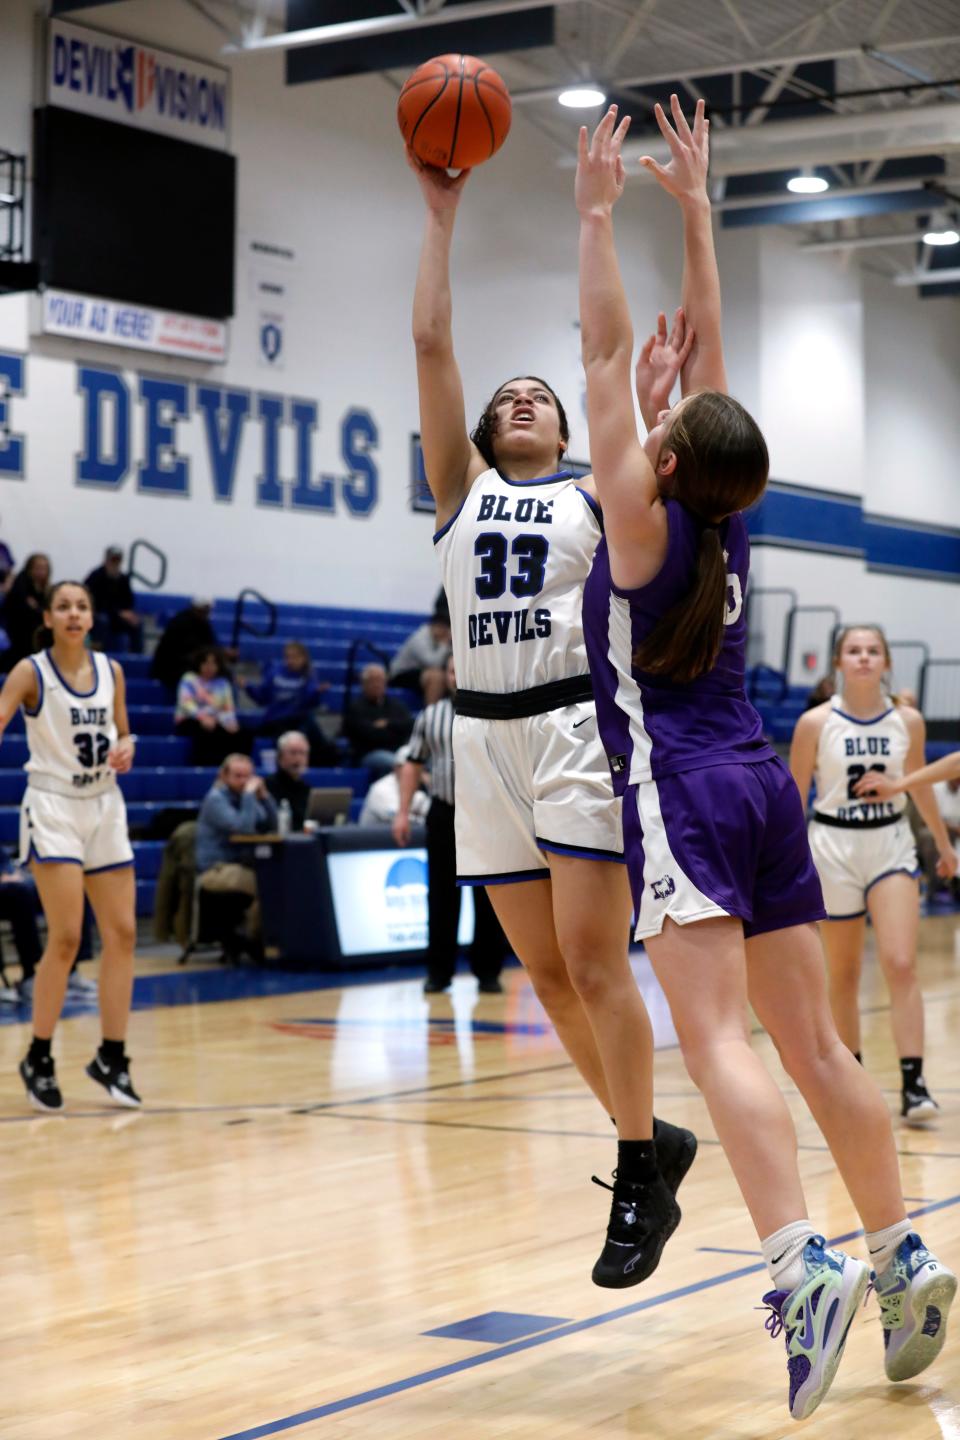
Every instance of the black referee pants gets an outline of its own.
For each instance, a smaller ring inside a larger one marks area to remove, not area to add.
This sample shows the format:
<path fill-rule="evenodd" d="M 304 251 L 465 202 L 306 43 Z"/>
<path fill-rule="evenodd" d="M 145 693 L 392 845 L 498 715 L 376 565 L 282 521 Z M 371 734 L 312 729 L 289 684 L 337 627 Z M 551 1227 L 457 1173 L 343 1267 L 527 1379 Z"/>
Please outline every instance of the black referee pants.
<path fill-rule="evenodd" d="M 449 984 L 455 972 L 457 956 L 457 939 L 462 895 L 456 884 L 456 865 L 454 807 L 434 797 L 426 818 L 426 839 L 429 868 L 427 969 L 429 981 L 444 986 Z M 507 942 L 483 887 L 473 887 L 476 920 L 474 940 L 470 950 L 470 968 L 479 981 L 491 981 L 499 977 L 507 949 Z"/>

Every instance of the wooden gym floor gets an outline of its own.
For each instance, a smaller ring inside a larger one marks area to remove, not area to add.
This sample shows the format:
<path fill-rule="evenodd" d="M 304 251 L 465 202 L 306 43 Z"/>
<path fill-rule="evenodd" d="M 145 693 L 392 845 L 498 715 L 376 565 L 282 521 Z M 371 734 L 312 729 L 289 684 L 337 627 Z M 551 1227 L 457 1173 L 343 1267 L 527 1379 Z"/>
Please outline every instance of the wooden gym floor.
<path fill-rule="evenodd" d="M 135 1080 L 148 1102 L 142 1114 L 105 1109 L 81 1071 L 98 1039 L 95 1009 L 82 1006 L 64 1019 L 55 1048 L 68 1109 L 59 1117 L 34 1116 L 15 1072 L 29 1035 L 23 1015 L 0 1025 L 0 1138 L 3 1185 L 0 1437 L 10 1440 L 242 1440 L 279 1435 L 475 1440 L 627 1440 L 773 1440 L 797 1433 L 787 1411 L 783 1340 L 769 1341 L 757 1305 L 766 1286 L 757 1245 L 703 1106 L 672 1047 L 658 1053 L 658 1112 L 697 1130 L 701 1153 L 681 1192 L 685 1220 L 646 1285 L 619 1293 L 596 1289 L 588 1278 L 605 1226 L 608 1195 L 589 1183 L 614 1165 L 614 1136 L 548 1030 L 521 969 L 507 970 L 504 997 L 480 997 L 466 975 L 450 995 L 424 1000 L 418 977 L 309 990 L 319 977 L 299 977 L 290 993 L 248 993 L 276 983 L 255 975 L 142 961 L 131 1038 Z M 898 1130 L 906 1192 L 924 1237 L 955 1267 L 960 1261 L 960 933 L 956 915 L 924 919 L 921 960 L 929 1031 L 927 1076 L 945 1111 L 935 1130 Z M 884 1380 L 878 1311 L 873 1301 L 854 1325 L 833 1392 L 804 1430 L 836 1440 L 960 1438 L 960 1324 L 935 1368 L 915 1382 L 893 1388 Z M 782 1080 L 797 1122 L 813 1220 L 835 1239 L 859 1228 L 820 1136 L 762 1034 L 755 1041 Z M 885 997 L 871 962 L 864 976 L 865 1058 L 895 1106 L 897 1078 Z"/>

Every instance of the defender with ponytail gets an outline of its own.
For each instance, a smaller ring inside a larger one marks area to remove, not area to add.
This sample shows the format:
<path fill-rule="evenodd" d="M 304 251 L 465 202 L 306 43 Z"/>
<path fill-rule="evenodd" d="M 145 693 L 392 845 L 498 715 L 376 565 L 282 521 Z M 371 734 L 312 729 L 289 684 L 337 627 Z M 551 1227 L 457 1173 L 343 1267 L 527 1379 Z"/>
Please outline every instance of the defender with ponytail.
<path fill-rule="evenodd" d="M 580 218 L 581 325 L 591 456 L 605 527 L 584 592 L 584 627 L 601 733 L 623 814 L 624 848 L 641 939 L 670 1006 L 689 1076 L 700 1089 L 758 1233 L 770 1277 L 767 1330 L 787 1336 L 789 1409 L 796 1420 L 812 1414 L 831 1384 L 870 1274 L 866 1263 L 828 1245 L 810 1222 L 797 1165 L 797 1135 L 779 1088 L 752 1047 L 744 1018 L 751 1003 L 826 1138 L 863 1223 L 881 1309 L 886 1375 L 893 1381 L 919 1374 L 939 1353 L 957 1280 L 924 1246 L 906 1217 L 889 1114 L 879 1089 L 841 1042 L 829 1008 L 816 923 L 826 916 L 797 787 L 766 741 L 744 688 L 749 547 L 742 511 L 763 494 L 768 452 L 756 422 L 727 394 L 720 325 L 720 297 L 707 188 L 708 129 L 701 100 L 691 132 L 673 95 L 673 128 L 658 105 L 655 114 L 672 156 L 667 166 L 641 161 L 682 207 L 684 235 L 683 311 L 697 338 L 680 376 L 685 399 L 673 410 L 662 410 L 643 444 L 637 435 L 631 383 L 633 336 L 613 239 L 612 211 L 626 180 L 620 149 L 628 124 L 609 111 L 589 144 L 582 130 L 576 188 Z M 638 391 L 648 385 L 649 341 L 638 364 Z"/>
<path fill-rule="evenodd" d="M 676 462 L 660 492 L 679 501 L 701 523 L 695 578 L 691 590 L 664 615 L 633 653 L 636 668 L 686 682 L 713 668 L 720 651 L 724 632 L 728 578 L 719 525 L 729 513 L 746 509 L 760 498 L 766 486 L 769 466 L 766 443 L 756 422 L 734 398 L 715 391 L 704 391 L 690 397 L 671 413 L 658 459 L 672 453 Z"/>

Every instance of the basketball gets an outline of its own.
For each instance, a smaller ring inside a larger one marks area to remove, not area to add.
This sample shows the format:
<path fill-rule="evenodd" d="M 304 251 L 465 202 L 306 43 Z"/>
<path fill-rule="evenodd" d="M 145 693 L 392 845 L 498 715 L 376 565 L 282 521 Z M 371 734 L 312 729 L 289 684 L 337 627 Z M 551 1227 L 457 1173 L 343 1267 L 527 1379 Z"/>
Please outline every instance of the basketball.
<path fill-rule="evenodd" d="M 398 100 L 398 121 L 403 138 L 422 162 L 440 168 L 461 169 L 472 168 L 490 159 L 506 139 L 511 124 L 511 102 L 505 83 L 496 71 L 474 56 L 448 54 L 427 61 L 414 71 L 404 85 Z"/>

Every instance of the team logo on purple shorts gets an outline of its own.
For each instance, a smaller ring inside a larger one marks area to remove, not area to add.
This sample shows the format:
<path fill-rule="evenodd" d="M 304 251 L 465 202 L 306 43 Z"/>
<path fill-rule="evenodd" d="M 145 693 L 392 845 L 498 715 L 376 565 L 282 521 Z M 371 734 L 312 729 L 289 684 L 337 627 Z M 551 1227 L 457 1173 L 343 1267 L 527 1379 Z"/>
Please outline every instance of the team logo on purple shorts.
<path fill-rule="evenodd" d="M 664 876 L 652 883 L 651 888 L 654 897 L 658 900 L 665 900 L 674 894 L 676 889 L 674 879 L 669 876 Z"/>

